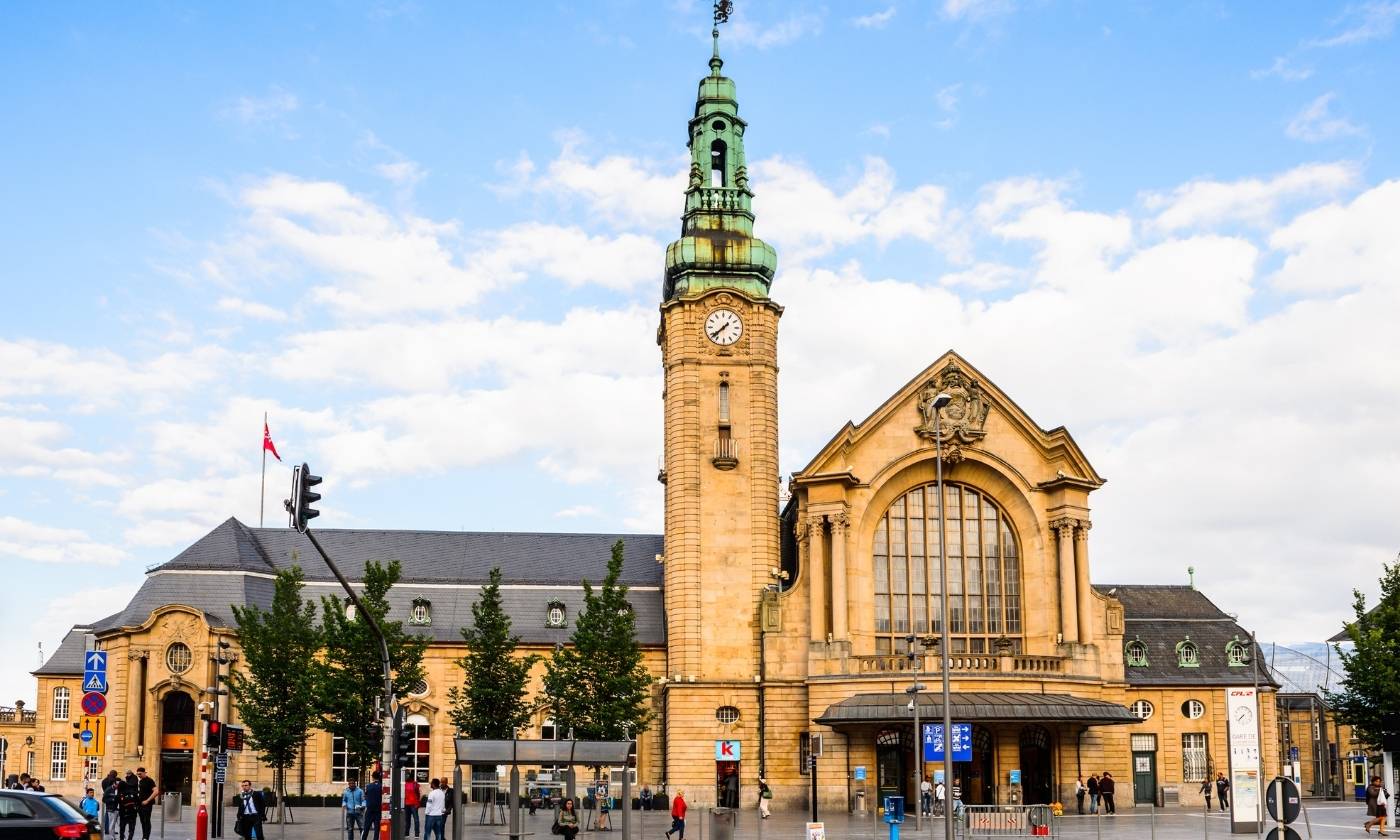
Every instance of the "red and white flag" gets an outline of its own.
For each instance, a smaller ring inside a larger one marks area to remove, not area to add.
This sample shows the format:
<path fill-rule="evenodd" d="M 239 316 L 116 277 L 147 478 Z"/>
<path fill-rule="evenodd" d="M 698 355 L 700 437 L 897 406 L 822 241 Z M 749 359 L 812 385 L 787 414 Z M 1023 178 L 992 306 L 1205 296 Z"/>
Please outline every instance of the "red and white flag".
<path fill-rule="evenodd" d="M 266 420 L 264 426 L 263 449 L 272 453 L 279 462 L 282 460 L 270 436 L 270 432 Z"/>

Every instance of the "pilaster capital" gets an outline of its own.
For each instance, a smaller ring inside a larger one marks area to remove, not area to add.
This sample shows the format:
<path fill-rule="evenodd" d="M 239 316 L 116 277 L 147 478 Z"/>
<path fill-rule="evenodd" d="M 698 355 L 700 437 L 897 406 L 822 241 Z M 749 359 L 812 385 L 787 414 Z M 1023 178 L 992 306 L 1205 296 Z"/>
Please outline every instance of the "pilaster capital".
<path fill-rule="evenodd" d="M 829 515 L 829 519 L 834 537 L 839 533 L 849 527 L 850 521 L 849 514 L 843 510 Z"/>
<path fill-rule="evenodd" d="M 809 533 L 809 525 L 807 520 L 803 519 L 799 519 L 794 522 L 793 529 L 794 537 L 799 544 L 804 544 L 808 541 Z"/>
<path fill-rule="evenodd" d="M 1078 520 L 1075 532 L 1076 541 L 1083 542 L 1087 541 L 1088 533 L 1093 524 L 1088 520 Z"/>
<path fill-rule="evenodd" d="M 1050 529 L 1056 532 L 1062 537 L 1066 537 L 1070 536 L 1070 531 L 1076 526 L 1078 521 L 1070 517 L 1061 517 L 1051 521 L 1049 524 Z"/>

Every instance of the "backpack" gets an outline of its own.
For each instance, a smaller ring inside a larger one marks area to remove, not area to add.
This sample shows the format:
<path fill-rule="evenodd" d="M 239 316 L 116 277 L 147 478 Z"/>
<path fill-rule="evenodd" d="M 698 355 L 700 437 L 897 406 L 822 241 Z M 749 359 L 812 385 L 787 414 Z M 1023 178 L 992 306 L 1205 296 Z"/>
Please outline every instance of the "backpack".
<path fill-rule="evenodd" d="M 131 786 L 125 785 L 118 795 L 118 803 L 120 814 L 125 815 L 133 815 L 139 810 L 139 798 L 135 790 Z"/>

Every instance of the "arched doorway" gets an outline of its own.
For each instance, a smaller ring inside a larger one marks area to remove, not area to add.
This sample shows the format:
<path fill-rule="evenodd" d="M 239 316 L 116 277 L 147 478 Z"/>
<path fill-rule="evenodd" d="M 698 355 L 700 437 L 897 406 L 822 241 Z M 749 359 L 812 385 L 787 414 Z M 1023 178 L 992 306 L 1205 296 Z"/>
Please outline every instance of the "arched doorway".
<path fill-rule="evenodd" d="M 1035 725 L 1022 727 L 1019 739 L 1019 748 L 1022 782 L 1023 801 L 1027 804 L 1049 804 L 1053 799 L 1052 746 L 1050 733 L 1043 727 Z"/>
<path fill-rule="evenodd" d="M 879 732 L 875 738 L 877 777 L 877 807 L 886 796 L 906 796 L 906 775 L 908 771 L 907 754 L 910 745 L 903 729 L 887 729 Z"/>
<path fill-rule="evenodd" d="M 157 783 L 163 791 L 181 793 L 184 804 L 192 804 L 192 780 L 194 764 L 194 753 L 198 746 L 196 732 L 196 709 L 193 699 L 183 691 L 170 691 L 161 701 L 161 748 L 159 772 Z"/>
<path fill-rule="evenodd" d="M 962 802 L 972 805 L 995 804 L 995 740 L 991 731 L 985 727 L 975 724 L 972 729 L 972 760 L 967 762 L 954 762 L 954 779 L 958 781 Z M 933 765 L 933 771 L 941 770 L 941 765 Z"/>

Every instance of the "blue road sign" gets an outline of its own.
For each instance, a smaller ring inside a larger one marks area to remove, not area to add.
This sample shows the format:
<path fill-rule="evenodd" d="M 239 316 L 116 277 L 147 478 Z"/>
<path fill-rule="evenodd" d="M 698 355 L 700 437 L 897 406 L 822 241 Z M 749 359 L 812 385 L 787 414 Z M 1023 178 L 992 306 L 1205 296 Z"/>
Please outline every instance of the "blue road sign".
<path fill-rule="evenodd" d="M 105 671 L 84 671 L 82 692 L 89 693 L 94 692 L 104 694 L 108 691 L 108 685 Z"/>
<path fill-rule="evenodd" d="M 925 761 L 944 761 L 945 740 L 942 724 L 924 724 L 923 729 L 923 748 Z M 972 761 L 971 736 L 971 725 L 966 723 L 953 723 L 952 728 L 952 757 L 954 761 Z"/>
<path fill-rule="evenodd" d="M 80 732 L 80 740 L 85 744 L 90 742 L 93 740 L 94 736 L 93 732 L 89 729 L 85 729 Z"/>
<path fill-rule="evenodd" d="M 103 672 L 107 670 L 107 651 L 87 651 L 85 657 L 85 663 L 84 667 L 86 671 Z"/>
<path fill-rule="evenodd" d="M 865 766 L 856 766 L 854 769 L 854 781 L 866 781 L 867 775 L 867 771 Z"/>

